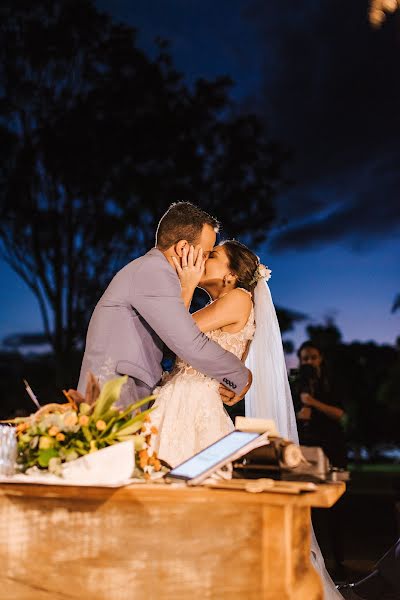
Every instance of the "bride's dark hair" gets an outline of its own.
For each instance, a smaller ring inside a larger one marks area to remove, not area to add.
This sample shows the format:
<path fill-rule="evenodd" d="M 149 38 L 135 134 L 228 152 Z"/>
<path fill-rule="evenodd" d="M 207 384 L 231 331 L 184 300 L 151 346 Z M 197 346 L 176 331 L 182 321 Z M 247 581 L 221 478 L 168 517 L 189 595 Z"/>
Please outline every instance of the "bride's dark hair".
<path fill-rule="evenodd" d="M 241 287 L 248 291 L 253 292 L 254 288 L 256 287 L 257 281 L 255 277 L 257 269 L 260 263 L 259 259 L 247 246 L 236 240 L 225 240 L 219 244 L 223 246 L 229 261 L 229 267 L 233 274 L 237 276 L 236 287 Z"/>

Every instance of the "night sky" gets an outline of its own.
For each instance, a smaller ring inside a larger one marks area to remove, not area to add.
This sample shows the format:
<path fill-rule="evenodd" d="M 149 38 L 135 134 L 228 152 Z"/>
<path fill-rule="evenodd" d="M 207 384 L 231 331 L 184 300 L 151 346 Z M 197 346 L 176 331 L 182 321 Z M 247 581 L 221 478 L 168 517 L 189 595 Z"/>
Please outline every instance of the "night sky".
<path fill-rule="evenodd" d="M 258 250 L 262 260 L 272 269 L 271 290 L 276 304 L 306 313 L 314 324 L 332 316 L 348 342 L 354 340 L 394 343 L 400 332 L 400 311 L 392 315 L 391 308 L 395 295 L 400 292 L 400 175 L 398 167 L 400 156 L 400 12 L 389 18 L 380 30 L 372 29 L 367 20 L 368 0 L 309 0 L 283 2 L 266 0 L 97 0 L 97 6 L 139 29 L 139 44 L 150 52 L 154 50 L 153 39 L 158 35 L 171 41 L 171 51 L 178 69 L 184 72 L 190 83 L 200 76 L 208 78 L 228 74 L 236 81 L 231 94 L 244 111 L 257 111 L 265 119 L 270 136 L 287 146 L 294 152 L 286 174 L 292 186 L 277 199 L 278 219 L 267 244 Z M 41 330 L 41 322 L 36 300 L 28 289 L 4 263 L 0 263 L 0 273 L 5 289 L 0 317 L 0 338 L 10 333 Z M 300 325 L 291 337 L 298 345 L 304 337 L 304 325 Z"/>

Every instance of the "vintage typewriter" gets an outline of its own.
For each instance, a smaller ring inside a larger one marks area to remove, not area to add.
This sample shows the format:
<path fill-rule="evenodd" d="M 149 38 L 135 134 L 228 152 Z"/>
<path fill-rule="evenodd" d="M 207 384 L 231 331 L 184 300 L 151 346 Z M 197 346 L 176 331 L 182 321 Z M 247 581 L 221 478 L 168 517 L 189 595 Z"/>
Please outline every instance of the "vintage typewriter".
<path fill-rule="evenodd" d="M 348 471 L 340 470 L 331 467 L 328 459 L 320 447 L 312 447 L 300 446 L 291 441 L 280 437 L 273 422 L 268 420 L 260 419 L 251 419 L 237 416 L 235 424 L 236 430 L 247 431 L 268 432 L 268 444 L 259 447 L 252 450 L 232 463 L 234 478 L 247 479 L 269 478 L 290 481 L 304 481 L 316 483 L 339 481 L 346 481 L 350 478 Z"/>

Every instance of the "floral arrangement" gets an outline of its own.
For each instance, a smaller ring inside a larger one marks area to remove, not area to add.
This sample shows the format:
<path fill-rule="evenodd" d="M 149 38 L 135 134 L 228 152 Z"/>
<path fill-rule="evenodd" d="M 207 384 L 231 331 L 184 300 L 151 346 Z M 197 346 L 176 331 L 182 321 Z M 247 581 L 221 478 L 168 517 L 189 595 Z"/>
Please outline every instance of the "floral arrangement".
<path fill-rule="evenodd" d="M 18 463 L 22 473 L 33 467 L 60 475 L 62 464 L 117 443 L 130 440 L 134 441 L 136 470 L 135 475 L 149 479 L 153 471 L 162 471 L 162 464 L 150 447 L 151 435 L 157 433 L 156 428 L 151 426 L 149 414 L 152 408 L 140 412 L 139 408 L 155 397 L 151 396 L 133 404 L 122 410 L 115 406 L 127 376 L 114 379 L 106 382 L 101 390 L 95 377 L 90 372 L 85 396 L 74 390 L 63 391 L 69 403 L 63 404 L 47 404 L 28 417 L 17 418 L 12 421 L 16 426 L 18 446 Z"/>
<path fill-rule="evenodd" d="M 259 263 L 255 271 L 252 279 L 248 285 L 252 285 L 257 282 L 261 279 L 265 279 L 267 281 L 270 279 L 271 275 L 271 270 L 263 264 Z"/>

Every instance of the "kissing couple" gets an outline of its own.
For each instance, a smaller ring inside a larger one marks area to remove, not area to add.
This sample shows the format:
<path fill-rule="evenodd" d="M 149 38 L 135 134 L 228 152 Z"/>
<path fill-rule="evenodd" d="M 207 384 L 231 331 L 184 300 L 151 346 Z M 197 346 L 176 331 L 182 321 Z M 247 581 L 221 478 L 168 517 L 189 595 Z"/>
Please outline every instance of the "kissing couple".
<path fill-rule="evenodd" d="M 78 389 L 84 392 L 88 371 L 94 373 L 100 384 L 119 375 L 128 375 L 128 380 L 122 389 L 120 403 L 124 406 L 154 393 L 157 397 L 151 419 L 159 432 L 156 442 L 158 455 L 173 467 L 233 430 L 233 424 L 224 407 L 235 404 L 246 395 L 246 416 L 273 418 L 281 435 L 297 441 L 296 423 L 288 385 L 280 332 L 267 283 L 270 271 L 261 265 L 258 257 L 244 245 L 233 239 L 215 246 L 219 225 L 218 220 L 191 203 L 180 202 L 171 205 L 158 224 L 154 249 L 128 264 L 116 274 L 96 306 L 89 324 Z M 210 295 L 209 305 L 191 315 L 189 310 L 193 294 L 198 285 Z M 178 357 L 172 372 L 161 375 L 164 344 Z"/>
<path fill-rule="evenodd" d="M 128 380 L 122 389 L 120 403 L 125 406 L 154 392 L 157 396 L 151 418 L 158 431 L 154 444 L 160 458 L 175 466 L 231 431 L 234 427 L 223 405 L 233 405 L 245 397 L 245 416 L 273 419 L 281 436 L 298 443 L 297 427 L 287 375 L 279 326 L 267 282 L 270 272 L 250 249 L 236 240 L 227 240 L 215 246 L 219 223 L 215 218 L 187 201 L 171 205 L 159 221 L 155 238 L 155 247 L 120 270 L 114 277 L 97 304 L 90 320 L 78 387 L 84 393 L 88 371 L 93 372 L 101 384 L 117 376 L 128 375 Z M 341 598 L 327 572 L 314 534 L 312 546 L 312 561 L 323 579 L 325 600 Z M 188 310 L 197 285 L 210 295 L 209 305 L 191 315 Z M 176 354 L 177 359 L 171 373 L 162 375 L 162 360 L 165 345 Z"/>

